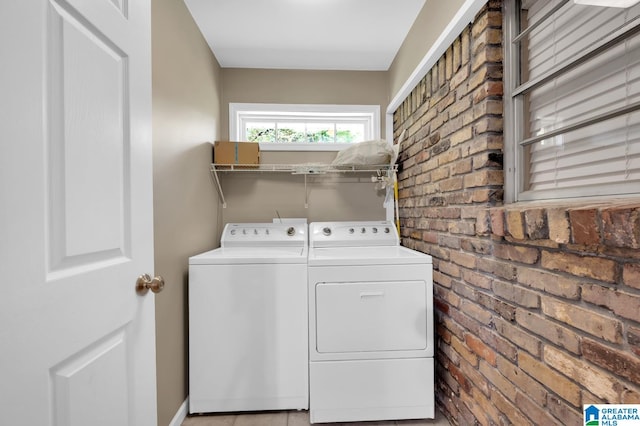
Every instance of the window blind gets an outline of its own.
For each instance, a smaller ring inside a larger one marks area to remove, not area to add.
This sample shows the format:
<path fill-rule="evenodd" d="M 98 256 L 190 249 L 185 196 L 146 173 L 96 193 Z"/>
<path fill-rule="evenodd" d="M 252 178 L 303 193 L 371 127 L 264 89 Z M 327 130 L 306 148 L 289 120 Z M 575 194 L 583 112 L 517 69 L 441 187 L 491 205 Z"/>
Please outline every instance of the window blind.
<path fill-rule="evenodd" d="M 523 124 L 519 139 L 521 167 L 523 177 L 520 199 L 526 199 L 640 193 L 640 5 L 625 9 L 578 5 L 568 1 L 558 9 L 558 0 L 522 1 L 521 25 L 520 32 L 527 32 L 518 42 L 520 49 L 520 89 L 516 88 L 515 95 L 521 99 Z"/>

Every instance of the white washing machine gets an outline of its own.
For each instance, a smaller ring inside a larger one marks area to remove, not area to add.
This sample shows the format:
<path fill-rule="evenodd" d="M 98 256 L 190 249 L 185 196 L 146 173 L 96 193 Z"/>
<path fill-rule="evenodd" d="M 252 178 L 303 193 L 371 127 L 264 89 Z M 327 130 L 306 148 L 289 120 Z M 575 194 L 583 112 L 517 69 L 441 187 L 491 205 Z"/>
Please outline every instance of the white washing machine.
<path fill-rule="evenodd" d="M 308 409 L 308 344 L 307 265 L 308 240 L 307 225 L 300 223 L 253 223 L 249 224 L 227 224 L 223 231 L 220 248 L 191 257 L 189 264 L 189 413 L 297 409 Z"/>
<path fill-rule="evenodd" d="M 428 255 L 400 246 L 395 226 L 389 222 L 316 222 L 309 225 L 309 259 L 308 264 L 309 310 L 310 398 L 310 418 L 312 423 L 329 422 L 434 418 L 434 358 L 432 258 Z"/>

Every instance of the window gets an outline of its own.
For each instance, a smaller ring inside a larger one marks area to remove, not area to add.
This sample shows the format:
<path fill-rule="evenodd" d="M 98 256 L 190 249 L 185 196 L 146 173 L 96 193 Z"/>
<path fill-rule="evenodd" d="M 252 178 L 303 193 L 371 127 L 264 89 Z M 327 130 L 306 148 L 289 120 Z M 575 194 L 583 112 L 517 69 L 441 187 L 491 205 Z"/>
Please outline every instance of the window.
<path fill-rule="evenodd" d="M 505 187 L 508 201 L 630 194 L 640 194 L 640 4 L 627 8 L 602 7 L 578 4 L 574 1 L 558 0 L 510 0 L 505 3 L 505 93 L 505 143 L 507 183 Z"/>
<path fill-rule="evenodd" d="M 231 103 L 230 108 L 230 138 L 233 140 L 259 142 L 261 150 L 340 150 L 347 144 L 380 138 L 379 120 L 380 110 L 379 106 L 341 105 L 262 104 L 251 104 Z"/>

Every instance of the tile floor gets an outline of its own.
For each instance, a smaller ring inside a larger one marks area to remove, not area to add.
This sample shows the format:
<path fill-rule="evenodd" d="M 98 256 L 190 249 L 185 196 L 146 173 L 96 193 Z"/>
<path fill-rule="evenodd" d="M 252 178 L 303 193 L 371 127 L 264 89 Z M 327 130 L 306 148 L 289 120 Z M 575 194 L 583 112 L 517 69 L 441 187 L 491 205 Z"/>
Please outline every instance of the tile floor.
<path fill-rule="evenodd" d="M 225 414 L 195 415 L 187 418 L 183 421 L 182 426 L 310 426 L 308 411 L 282 411 L 280 412 L 268 412 L 233 414 Z M 390 421 L 364 422 L 334 423 L 329 423 L 324 425 L 331 426 L 444 426 L 451 425 L 443 414 L 436 410 L 436 418 L 432 420 L 412 420 Z"/>

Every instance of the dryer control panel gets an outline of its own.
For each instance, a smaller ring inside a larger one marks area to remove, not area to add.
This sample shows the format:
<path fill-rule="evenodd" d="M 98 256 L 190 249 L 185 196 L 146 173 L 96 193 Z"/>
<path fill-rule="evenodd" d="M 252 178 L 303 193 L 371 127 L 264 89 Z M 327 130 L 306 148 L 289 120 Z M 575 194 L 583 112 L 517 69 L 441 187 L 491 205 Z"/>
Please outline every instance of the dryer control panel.
<path fill-rule="evenodd" d="M 397 234 L 396 228 L 391 222 L 383 221 L 364 221 L 360 222 L 315 222 L 310 224 L 310 247 L 353 247 L 376 246 L 395 246 L 399 245 L 399 238 Z"/>
<path fill-rule="evenodd" d="M 307 242 L 307 225 L 300 223 L 230 223 L 225 226 L 221 239 L 221 247 L 245 247 L 268 246 L 306 246 Z"/>

